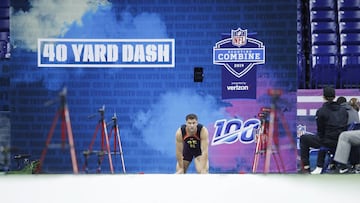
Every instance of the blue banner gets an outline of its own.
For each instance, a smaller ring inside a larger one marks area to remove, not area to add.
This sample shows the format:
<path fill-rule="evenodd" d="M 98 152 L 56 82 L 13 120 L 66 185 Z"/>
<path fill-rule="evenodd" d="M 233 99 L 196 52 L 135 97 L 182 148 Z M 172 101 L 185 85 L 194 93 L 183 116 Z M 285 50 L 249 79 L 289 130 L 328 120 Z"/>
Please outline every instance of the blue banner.
<path fill-rule="evenodd" d="M 217 42 L 213 49 L 213 64 L 224 66 L 226 68 L 222 69 L 222 99 L 230 99 L 243 98 L 256 99 L 256 70 L 254 66 L 265 63 L 265 48 L 262 42 L 253 38 L 249 38 L 247 35 L 247 30 L 243 30 L 240 28 L 231 31 L 231 37 L 222 39 L 221 41 Z"/>

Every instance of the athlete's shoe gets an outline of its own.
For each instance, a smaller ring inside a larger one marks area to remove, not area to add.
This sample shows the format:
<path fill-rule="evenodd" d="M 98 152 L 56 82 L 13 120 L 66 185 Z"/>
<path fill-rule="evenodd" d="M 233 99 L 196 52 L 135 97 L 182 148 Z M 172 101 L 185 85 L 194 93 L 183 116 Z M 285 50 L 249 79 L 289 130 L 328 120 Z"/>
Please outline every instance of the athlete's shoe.
<path fill-rule="evenodd" d="M 321 167 L 317 167 L 310 173 L 314 175 L 315 173 L 315 175 L 323 173 L 322 172 L 322 168 Z"/>
<path fill-rule="evenodd" d="M 345 165 L 338 165 L 335 170 L 333 170 L 329 173 L 334 174 L 346 174 L 350 173 L 350 169 Z"/>
<path fill-rule="evenodd" d="M 299 169 L 297 173 L 300 174 L 310 174 L 310 169 L 300 169 L 300 171 Z"/>

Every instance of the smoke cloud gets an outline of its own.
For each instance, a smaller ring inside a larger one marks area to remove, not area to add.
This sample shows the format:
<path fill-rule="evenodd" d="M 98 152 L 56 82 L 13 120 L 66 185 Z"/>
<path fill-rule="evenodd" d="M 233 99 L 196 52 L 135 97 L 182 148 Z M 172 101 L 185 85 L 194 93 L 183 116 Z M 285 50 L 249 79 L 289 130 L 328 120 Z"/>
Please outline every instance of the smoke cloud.
<path fill-rule="evenodd" d="M 19 46 L 36 52 L 37 44 L 37 38 L 42 38 L 63 36 L 67 32 L 70 25 L 74 23 L 81 24 L 81 19 L 85 12 L 95 8 L 95 1 L 79 0 L 74 4 L 72 0 L 32 0 L 30 3 L 30 9 L 27 11 L 19 11 L 15 13 L 11 13 L 11 31 L 13 34 L 11 37 L 12 43 L 15 48 Z"/>
<path fill-rule="evenodd" d="M 165 24 L 161 19 L 159 15 L 155 13 L 149 13 L 131 14 L 128 9 L 118 11 L 113 4 L 105 0 L 77 0 L 75 4 L 73 0 L 30 0 L 30 5 L 28 10 L 11 11 L 11 31 L 12 59 L 15 61 L 21 61 L 21 68 L 15 69 L 12 80 L 14 82 L 34 82 L 41 81 L 47 89 L 55 91 L 59 90 L 68 83 L 69 74 L 76 75 L 80 78 L 86 73 L 81 68 L 77 68 L 75 71 L 67 68 L 55 69 L 57 78 L 48 78 L 49 71 L 42 71 L 47 68 L 37 69 L 31 64 L 37 64 L 37 57 L 35 56 L 37 49 L 37 38 L 113 38 L 117 39 L 130 38 L 166 38 L 167 33 Z M 109 69 L 109 73 L 117 71 L 121 71 L 121 69 Z M 33 57 L 23 57 L 30 54 L 34 54 Z M 27 77 L 32 74 L 35 77 Z M 29 64 L 27 67 L 22 64 Z"/>
<path fill-rule="evenodd" d="M 210 130 L 212 127 L 214 120 L 227 117 L 223 107 L 216 101 L 215 97 L 208 95 L 201 95 L 192 90 L 184 89 L 178 92 L 169 92 L 162 95 L 156 103 L 152 104 L 149 110 L 138 112 L 135 118 L 135 124 L 134 128 L 137 128 L 142 134 L 143 139 L 149 146 L 166 154 L 170 154 L 175 156 L 175 134 L 180 125 L 185 123 L 185 116 L 190 113 L 194 113 L 198 115 L 199 122 L 205 126 Z"/>
<path fill-rule="evenodd" d="M 134 38 L 161 38 L 166 36 L 166 27 L 159 16 L 153 13 L 141 13 L 136 16 L 125 10 L 120 13 L 120 20 L 117 20 L 115 10 L 112 10 L 112 4 L 105 0 L 79 0 L 74 3 L 73 0 L 30 0 L 30 9 L 26 11 L 11 12 L 11 29 L 12 35 L 11 37 L 13 48 L 22 48 L 35 52 L 37 48 L 37 38 L 75 37 L 108 37 L 125 38 L 129 37 Z"/>

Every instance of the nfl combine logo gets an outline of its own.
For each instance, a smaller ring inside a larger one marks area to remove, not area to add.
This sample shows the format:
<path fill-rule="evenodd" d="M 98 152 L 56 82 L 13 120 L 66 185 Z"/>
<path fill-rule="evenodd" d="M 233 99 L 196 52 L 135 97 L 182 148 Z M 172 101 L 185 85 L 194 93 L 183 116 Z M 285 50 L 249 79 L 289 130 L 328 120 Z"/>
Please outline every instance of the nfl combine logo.
<path fill-rule="evenodd" d="M 247 30 L 243 30 L 240 28 L 236 29 L 238 30 L 231 30 L 232 45 L 233 44 L 235 46 L 240 47 L 245 45 L 247 40 Z"/>
<path fill-rule="evenodd" d="M 216 43 L 213 49 L 213 63 L 218 65 L 222 65 L 233 75 L 238 78 L 242 77 L 248 72 L 256 65 L 265 63 L 265 48 L 262 42 L 253 38 L 247 36 L 247 30 L 242 30 L 240 27 L 235 30 L 231 30 L 231 38 L 226 38 L 221 40 Z"/>

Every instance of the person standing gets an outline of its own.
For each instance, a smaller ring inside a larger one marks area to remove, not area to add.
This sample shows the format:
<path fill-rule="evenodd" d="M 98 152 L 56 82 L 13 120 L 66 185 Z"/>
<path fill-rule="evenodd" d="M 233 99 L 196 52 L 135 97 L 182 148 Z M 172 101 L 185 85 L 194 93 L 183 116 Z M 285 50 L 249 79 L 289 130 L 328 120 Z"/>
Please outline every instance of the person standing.
<path fill-rule="evenodd" d="M 207 128 L 202 125 L 198 123 L 198 118 L 196 114 L 188 114 L 185 119 L 186 123 L 176 130 L 176 157 L 177 161 L 176 168 L 176 174 L 182 174 L 186 173 L 189 166 L 193 159 L 197 173 L 208 173 L 209 162 L 208 161 L 208 149 L 209 137 Z"/>

